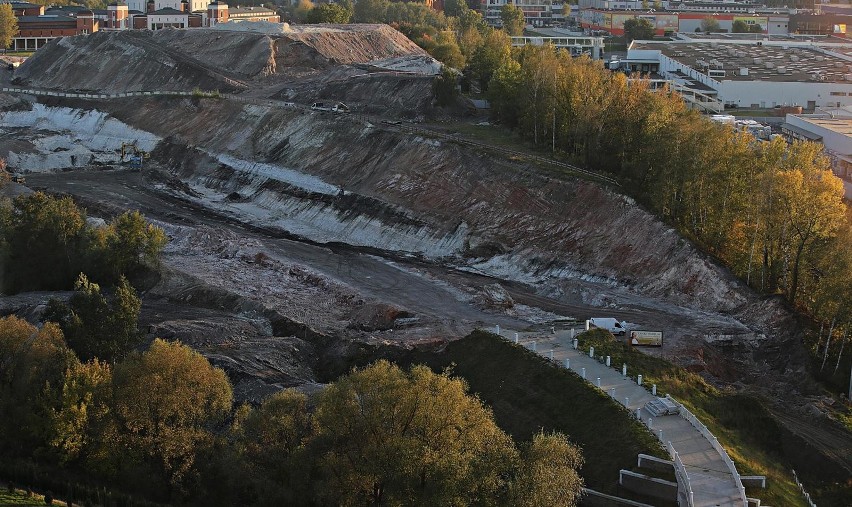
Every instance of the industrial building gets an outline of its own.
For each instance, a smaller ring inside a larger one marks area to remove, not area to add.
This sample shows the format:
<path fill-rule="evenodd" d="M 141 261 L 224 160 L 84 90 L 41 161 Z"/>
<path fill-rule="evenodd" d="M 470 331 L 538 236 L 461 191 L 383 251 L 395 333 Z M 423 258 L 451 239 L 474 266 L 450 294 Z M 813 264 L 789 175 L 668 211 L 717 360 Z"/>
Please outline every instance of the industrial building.
<path fill-rule="evenodd" d="M 833 171 L 839 176 L 848 180 L 852 177 L 852 107 L 848 106 L 843 108 L 827 109 L 821 109 L 812 114 L 787 114 L 782 128 L 782 132 L 788 140 L 805 140 L 823 143 L 825 153 L 831 158 Z"/>
<path fill-rule="evenodd" d="M 708 16 L 717 22 L 721 31 L 732 32 L 734 22 L 741 21 L 750 26 L 760 26 L 761 33 L 776 35 L 789 34 L 789 15 L 780 11 L 763 13 L 754 12 L 704 11 L 699 10 L 675 11 L 609 10 L 593 8 L 587 8 L 580 11 L 580 26 L 586 30 L 597 31 L 605 31 L 614 35 L 624 35 L 624 23 L 628 20 L 636 18 L 648 20 L 655 28 L 656 35 L 661 36 L 677 32 L 692 33 L 701 30 L 702 23 Z M 712 3 L 713 8 L 720 4 Z"/>
<path fill-rule="evenodd" d="M 678 34 L 678 38 L 670 41 L 635 41 L 630 45 L 624 65 L 629 71 L 669 82 L 677 89 L 693 90 L 703 103 L 703 110 L 718 112 L 727 107 L 754 108 L 768 108 L 799 105 L 806 109 L 842 107 L 852 105 L 852 41 L 830 37 L 806 38 L 788 36 L 767 38 L 756 40 L 731 34 L 696 37 L 689 34 Z"/>

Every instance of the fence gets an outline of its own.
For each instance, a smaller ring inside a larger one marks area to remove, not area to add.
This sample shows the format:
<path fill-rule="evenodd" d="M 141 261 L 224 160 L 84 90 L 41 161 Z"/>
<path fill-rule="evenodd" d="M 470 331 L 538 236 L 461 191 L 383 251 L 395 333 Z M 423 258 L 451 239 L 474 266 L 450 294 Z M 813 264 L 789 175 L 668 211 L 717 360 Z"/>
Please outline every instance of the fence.
<path fill-rule="evenodd" d="M 805 490 L 804 485 L 800 482 L 798 477 L 794 469 L 791 469 L 796 484 L 800 489 L 809 506 L 810 507 L 817 507 L 815 503 L 812 500 L 809 493 Z"/>
<path fill-rule="evenodd" d="M 700 420 L 680 403 L 667 394 L 665 397 L 678 406 L 680 415 L 694 427 L 710 442 L 712 446 L 719 454 L 733 477 L 743 505 L 747 505 L 747 500 L 744 487 L 740 476 L 734 463 L 718 440 Z"/>
<path fill-rule="evenodd" d="M 591 171 L 557 160 L 537 155 L 470 140 L 437 131 L 395 121 L 389 124 L 399 130 L 466 145 L 516 158 L 520 158 L 563 168 L 580 175 L 600 181 L 615 186 L 619 186 L 618 182 L 614 179 L 605 175 Z M 0 91 L 7 93 L 20 93 L 40 96 L 89 99 L 110 99 L 149 96 L 195 96 L 206 97 L 208 92 L 174 91 L 141 91 L 112 94 L 99 94 L 68 92 L 10 87 L 2 87 Z M 293 108 L 303 110 L 311 110 L 310 106 L 284 101 L 243 97 L 231 94 L 222 94 L 218 97 L 233 101 L 275 107 Z M 357 121 L 367 121 L 378 124 L 383 122 L 382 118 L 356 114 L 337 114 L 342 118 L 350 118 Z M 405 74 L 397 71 L 388 71 L 394 74 Z"/>
<path fill-rule="evenodd" d="M 686 493 L 686 500 L 689 507 L 694 507 L 694 494 L 691 485 L 690 479 L 685 466 L 670 441 L 665 444 L 668 451 L 674 462 L 675 472 L 679 479 L 677 484 L 685 484 L 686 488 L 685 495 Z"/>

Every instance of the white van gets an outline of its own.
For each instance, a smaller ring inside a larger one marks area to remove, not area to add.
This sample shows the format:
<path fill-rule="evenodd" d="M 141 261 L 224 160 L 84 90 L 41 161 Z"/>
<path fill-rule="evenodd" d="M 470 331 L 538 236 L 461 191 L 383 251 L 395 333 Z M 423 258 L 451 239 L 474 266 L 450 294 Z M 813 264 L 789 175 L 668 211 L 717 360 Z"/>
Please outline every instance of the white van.
<path fill-rule="evenodd" d="M 591 318 L 589 321 L 590 326 L 607 330 L 614 335 L 621 336 L 625 335 L 627 328 L 627 323 L 623 321 L 621 322 L 614 318 Z"/>

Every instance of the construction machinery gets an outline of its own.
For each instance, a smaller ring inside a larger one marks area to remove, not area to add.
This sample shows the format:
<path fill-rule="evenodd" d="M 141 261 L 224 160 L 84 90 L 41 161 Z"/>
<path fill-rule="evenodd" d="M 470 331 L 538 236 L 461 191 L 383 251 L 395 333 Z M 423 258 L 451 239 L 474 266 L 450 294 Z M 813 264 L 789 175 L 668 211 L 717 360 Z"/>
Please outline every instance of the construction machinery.
<path fill-rule="evenodd" d="M 135 143 L 122 143 L 121 150 L 121 164 L 128 164 L 132 168 L 137 168 L 141 169 L 144 161 L 150 159 L 150 153 L 140 149 L 138 147 Z"/>

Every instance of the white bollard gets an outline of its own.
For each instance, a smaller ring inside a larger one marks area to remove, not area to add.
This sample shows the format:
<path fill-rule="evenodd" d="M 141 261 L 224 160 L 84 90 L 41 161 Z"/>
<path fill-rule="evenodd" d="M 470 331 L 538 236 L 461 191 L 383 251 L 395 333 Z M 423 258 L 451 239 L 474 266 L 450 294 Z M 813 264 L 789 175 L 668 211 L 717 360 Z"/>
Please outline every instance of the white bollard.
<path fill-rule="evenodd" d="M 501 334 L 500 327 L 499 325 L 496 325 L 496 334 L 499 335 Z"/>
<path fill-rule="evenodd" d="M 641 421 L 641 408 L 637 408 L 636 411 L 636 419 L 640 421 Z"/>
<path fill-rule="evenodd" d="M 629 397 L 625 397 L 625 401 L 624 403 L 625 407 L 629 407 Z"/>
<path fill-rule="evenodd" d="M 611 366 L 611 360 L 610 356 L 606 356 L 606 365 L 607 367 Z"/>
<path fill-rule="evenodd" d="M 615 398 L 615 390 L 614 388 L 610 388 L 610 396 L 613 398 Z"/>
<path fill-rule="evenodd" d="M 601 381 L 600 377 L 597 377 L 596 380 L 596 385 L 599 389 L 601 386 Z"/>
<path fill-rule="evenodd" d="M 553 358 L 553 352 L 552 348 L 549 352 L 549 358 L 552 362 Z"/>
<path fill-rule="evenodd" d="M 587 369 L 583 368 L 581 370 L 581 377 L 584 379 L 586 379 L 586 370 Z"/>
<path fill-rule="evenodd" d="M 648 420 L 648 427 L 649 429 L 653 429 L 653 417 L 649 417 Z"/>
<path fill-rule="evenodd" d="M 658 437 L 660 441 L 663 441 L 663 431 L 664 430 L 660 429 L 658 431 Z"/>
<path fill-rule="evenodd" d="M 518 333 L 514 333 L 514 340 L 515 344 L 519 343 L 519 335 Z"/>
<path fill-rule="evenodd" d="M 642 385 L 643 377 L 641 374 L 637 376 L 637 383 L 640 387 Z"/>
<path fill-rule="evenodd" d="M 533 341 L 532 344 L 532 351 L 535 352 L 537 351 L 537 348 L 536 341 Z"/>
<path fill-rule="evenodd" d="M 571 359 L 567 358 L 565 360 L 565 367 L 566 369 L 570 369 L 570 360 Z"/>
<path fill-rule="evenodd" d="M 623 364 L 622 373 L 622 375 L 626 377 L 627 375 L 627 365 L 625 364 Z"/>
<path fill-rule="evenodd" d="M 589 351 L 589 356 L 590 358 L 594 358 L 594 347 L 592 346 Z"/>
<path fill-rule="evenodd" d="M 575 331 L 572 327 L 570 330 L 570 338 L 573 339 L 575 335 Z"/>
<path fill-rule="evenodd" d="M 585 331 L 589 331 L 590 327 L 590 323 L 589 320 L 586 320 L 585 323 Z"/>
<path fill-rule="evenodd" d="M 573 341 L 573 349 L 576 350 L 578 349 L 578 341 L 579 340 L 575 339 Z"/>
<path fill-rule="evenodd" d="M 656 396 L 657 394 L 657 388 L 656 384 L 653 384 L 652 387 L 652 395 Z"/>

